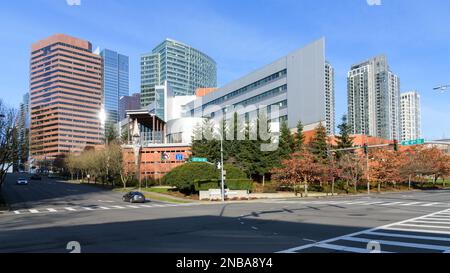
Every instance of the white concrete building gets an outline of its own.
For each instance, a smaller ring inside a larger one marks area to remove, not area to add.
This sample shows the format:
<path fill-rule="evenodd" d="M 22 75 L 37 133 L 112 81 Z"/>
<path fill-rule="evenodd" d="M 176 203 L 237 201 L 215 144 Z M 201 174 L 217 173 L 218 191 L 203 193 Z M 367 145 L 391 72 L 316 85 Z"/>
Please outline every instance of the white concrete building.
<path fill-rule="evenodd" d="M 421 138 L 421 113 L 420 96 L 417 91 L 409 91 L 411 92 L 401 93 L 401 129 L 402 141 L 416 140 Z"/>
<path fill-rule="evenodd" d="M 398 140 L 401 138 L 400 125 L 400 81 L 398 76 L 391 72 L 385 56 L 381 55 L 360 63 L 353 65 L 348 73 L 348 115 L 349 123 L 353 130 L 353 134 L 364 134 L 391 140 Z"/>

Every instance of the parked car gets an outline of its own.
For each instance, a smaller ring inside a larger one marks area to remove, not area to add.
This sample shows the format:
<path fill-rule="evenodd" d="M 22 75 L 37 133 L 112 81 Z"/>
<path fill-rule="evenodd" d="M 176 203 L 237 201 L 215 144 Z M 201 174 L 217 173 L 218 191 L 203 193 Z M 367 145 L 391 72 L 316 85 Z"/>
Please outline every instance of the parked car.
<path fill-rule="evenodd" d="M 28 180 L 26 178 L 20 177 L 22 178 L 18 178 L 16 182 L 17 185 L 28 185 Z"/>
<path fill-rule="evenodd" d="M 138 192 L 130 192 L 126 194 L 122 198 L 124 202 L 137 203 L 144 203 L 146 202 L 146 198 L 145 197 L 142 193 Z"/>
<path fill-rule="evenodd" d="M 42 177 L 36 174 L 33 174 L 30 179 L 33 180 L 42 180 Z"/>

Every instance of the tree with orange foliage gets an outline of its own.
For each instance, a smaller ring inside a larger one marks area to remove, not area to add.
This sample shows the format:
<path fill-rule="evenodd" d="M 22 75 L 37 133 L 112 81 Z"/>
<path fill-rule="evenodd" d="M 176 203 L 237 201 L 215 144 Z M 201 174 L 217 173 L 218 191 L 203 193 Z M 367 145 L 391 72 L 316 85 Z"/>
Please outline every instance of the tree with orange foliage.
<path fill-rule="evenodd" d="M 394 186 L 398 183 L 404 182 L 406 180 L 402 174 L 402 168 L 406 162 L 406 158 L 404 153 L 399 153 L 389 150 L 379 149 L 372 152 L 371 156 L 369 172 L 369 179 L 373 182 L 377 182 L 378 184 L 382 184 L 393 183 Z"/>
<path fill-rule="evenodd" d="M 307 197 L 308 191 L 308 185 L 312 183 L 320 181 L 323 177 L 324 171 L 323 165 L 319 164 L 316 157 L 308 151 L 302 151 L 304 152 L 292 154 L 291 158 L 283 161 L 281 168 L 277 168 L 273 170 L 273 178 L 277 181 L 282 185 L 287 186 L 291 186 L 295 189 L 304 184 L 304 192 Z"/>

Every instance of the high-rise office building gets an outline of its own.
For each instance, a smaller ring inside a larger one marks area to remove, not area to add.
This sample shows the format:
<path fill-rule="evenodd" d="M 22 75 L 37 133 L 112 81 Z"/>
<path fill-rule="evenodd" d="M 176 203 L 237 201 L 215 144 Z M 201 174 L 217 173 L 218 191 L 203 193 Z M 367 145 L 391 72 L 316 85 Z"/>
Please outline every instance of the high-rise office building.
<path fill-rule="evenodd" d="M 369 60 L 353 65 L 348 73 L 348 118 L 354 134 L 363 134 L 391 140 L 399 140 L 401 136 L 400 131 L 400 82 L 399 77 L 392 72 L 389 67 L 385 56 L 378 56 Z"/>
<path fill-rule="evenodd" d="M 99 116 L 102 102 L 102 58 L 96 54 L 92 53 L 92 45 L 87 41 L 61 34 L 57 34 L 40 41 L 32 45 L 30 65 L 30 96 L 31 118 L 31 157 L 36 158 L 53 158 L 62 153 L 80 152 L 87 146 L 102 144 L 103 140 Z"/>
<path fill-rule="evenodd" d="M 217 70 L 215 61 L 204 53 L 185 44 L 167 38 L 164 42 L 154 48 L 152 52 L 141 56 L 141 106 L 145 107 L 152 103 L 155 99 L 155 86 L 160 86 L 167 82 L 176 95 L 194 95 L 198 88 L 216 87 L 217 83 Z"/>
<path fill-rule="evenodd" d="M 421 138 L 421 115 L 420 96 L 417 91 L 410 91 L 412 92 L 401 93 L 401 129 L 402 141 L 416 140 Z"/>
<path fill-rule="evenodd" d="M 104 49 L 100 54 L 103 60 L 103 106 L 106 114 L 105 125 L 104 124 L 106 130 L 120 121 L 119 99 L 124 96 L 129 96 L 129 57 L 108 49 Z"/>
<path fill-rule="evenodd" d="M 30 120 L 30 106 L 29 102 L 30 98 L 29 93 L 26 93 L 23 97 L 22 101 L 19 107 L 18 122 L 17 124 L 19 145 L 18 150 L 18 160 L 19 158 L 18 165 L 19 169 L 24 169 L 24 163 L 28 161 L 29 153 L 29 142 Z"/>
<path fill-rule="evenodd" d="M 122 96 L 119 101 L 119 121 L 126 118 L 126 111 L 129 110 L 136 110 L 140 109 L 140 93 L 136 93 L 130 96 Z"/>
<path fill-rule="evenodd" d="M 325 92 L 326 114 L 326 126 L 328 135 L 335 135 L 335 88 L 334 73 L 334 69 L 328 61 L 325 64 Z"/>

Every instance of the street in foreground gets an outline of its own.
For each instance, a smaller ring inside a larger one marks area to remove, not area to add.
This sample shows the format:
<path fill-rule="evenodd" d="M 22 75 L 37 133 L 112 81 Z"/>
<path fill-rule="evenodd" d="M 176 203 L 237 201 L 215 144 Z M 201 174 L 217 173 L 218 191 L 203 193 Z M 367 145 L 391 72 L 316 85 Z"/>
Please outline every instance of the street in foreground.
<path fill-rule="evenodd" d="M 437 191 L 398 193 L 367 196 L 337 197 L 324 199 L 266 200 L 223 204 L 219 203 L 207 204 L 196 203 L 184 204 L 172 204 L 154 201 L 143 204 L 122 203 L 121 194 L 91 186 L 71 184 L 54 180 L 33 181 L 27 186 L 15 185 L 15 177 L 9 176 L 5 188 L 5 197 L 11 206 L 11 211 L 0 213 L 0 252 L 53 252 L 67 253 L 67 243 L 76 241 L 80 244 L 82 252 L 200 253 L 251 253 L 360 252 L 367 253 L 368 244 L 376 251 L 378 242 L 382 252 L 398 252 L 441 253 L 450 251 L 450 191 Z"/>

